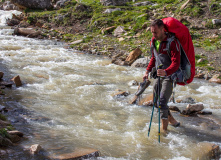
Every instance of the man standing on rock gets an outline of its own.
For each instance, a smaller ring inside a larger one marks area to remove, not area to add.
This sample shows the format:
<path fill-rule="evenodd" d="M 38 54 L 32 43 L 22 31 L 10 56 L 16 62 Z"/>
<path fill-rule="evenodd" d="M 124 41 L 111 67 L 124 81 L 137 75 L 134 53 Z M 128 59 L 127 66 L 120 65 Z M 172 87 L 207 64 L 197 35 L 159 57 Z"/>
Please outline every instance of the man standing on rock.
<path fill-rule="evenodd" d="M 173 82 L 170 77 L 171 74 L 178 70 L 180 63 L 180 55 L 179 46 L 177 42 L 173 41 L 170 46 L 170 54 L 169 56 L 166 47 L 168 37 L 166 34 L 163 21 L 159 19 L 157 19 L 152 22 L 151 27 L 151 31 L 153 36 L 152 41 L 151 47 L 152 57 L 148 65 L 144 76 L 143 79 L 148 79 L 148 76 L 151 71 L 153 72 L 154 67 L 158 70 L 156 72 L 157 76 L 160 76 L 160 83 L 161 87 L 160 93 L 161 115 L 162 124 L 162 128 L 164 132 L 167 132 L 167 128 L 169 123 L 174 127 L 178 127 L 180 124 L 180 122 L 177 122 L 172 115 L 167 104 L 172 93 L 173 87 Z M 153 87 L 153 91 L 154 99 L 158 99 L 157 85 L 158 79 L 155 79 L 154 82 Z M 162 69 L 157 69 L 160 66 L 162 66 Z"/>

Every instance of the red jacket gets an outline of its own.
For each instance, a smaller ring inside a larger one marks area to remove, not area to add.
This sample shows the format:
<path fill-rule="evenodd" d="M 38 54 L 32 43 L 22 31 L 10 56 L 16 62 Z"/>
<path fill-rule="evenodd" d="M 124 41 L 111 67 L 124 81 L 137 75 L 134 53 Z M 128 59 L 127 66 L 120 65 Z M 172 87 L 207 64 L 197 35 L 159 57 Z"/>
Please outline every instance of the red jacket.
<path fill-rule="evenodd" d="M 171 44 L 170 48 L 171 52 L 170 51 L 171 61 L 172 61 L 169 67 L 163 70 L 167 71 L 166 72 L 167 76 L 171 75 L 172 74 L 176 71 L 178 70 L 180 63 L 180 55 L 179 46 L 177 42 L 173 41 Z M 166 38 L 161 42 L 159 50 L 159 52 L 157 53 L 162 54 L 168 54 L 166 50 L 167 38 Z M 155 68 L 155 59 L 153 51 L 152 53 L 152 57 L 148 65 L 146 71 L 147 69 L 150 73 L 152 69 L 154 66 Z M 154 38 L 152 38 L 153 43 L 154 42 Z"/>

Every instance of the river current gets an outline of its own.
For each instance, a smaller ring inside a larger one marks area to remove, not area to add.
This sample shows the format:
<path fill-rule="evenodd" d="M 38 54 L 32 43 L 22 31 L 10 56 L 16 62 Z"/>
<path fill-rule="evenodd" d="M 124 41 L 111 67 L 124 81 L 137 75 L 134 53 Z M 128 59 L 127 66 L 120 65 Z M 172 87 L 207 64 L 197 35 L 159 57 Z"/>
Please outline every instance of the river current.
<path fill-rule="evenodd" d="M 39 144 L 52 155 L 57 154 L 73 152 L 76 148 L 93 148 L 100 151 L 102 156 L 97 159 L 118 160 L 134 159 L 141 160 L 145 160 L 150 159 L 154 160 L 165 159 L 176 160 L 209 159 L 206 155 L 207 149 L 204 144 L 208 142 L 221 146 L 221 131 L 220 127 L 210 127 L 208 121 L 212 119 L 215 126 L 220 126 L 221 122 L 221 88 L 219 84 L 208 83 L 208 81 L 196 79 L 190 84 L 186 86 L 177 86 L 175 90 L 177 99 L 183 99 L 187 97 L 192 97 L 198 103 L 203 103 L 206 110 L 214 112 L 213 114 L 201 118 L 206 120 L 201 122 L 200 117 L 182 117 L 177 113 L 173 113 L 176 119 L 181 122 L 181 127 L 177 128 L 169 127 L 170 133 L 166 136 L 161 136 L 161 143 L 158 143 L 157 130 L 158 132 L 157 112 L 155 111 L 151 130 L 150 137 L 147 136 L 152 107 L 146 107 L 135 105 L 129 105 L 128 101 L 132 98 L 138 87 L 127 84 L 133 80 L 142 81 L 142 77 L 145 71 L 145 68 L 135 68 L 115 65 L 111 64 L 111 60 L 107 58 L 94 56 L 80 53 L 71 49 L 67 49 L 63 43 L 49 40 L 43 40 L 33 39 L 12 35 L 13 30 L 5 25 L 5 17 L 10 17 L 13 11 L 0 11 L 0 61 L 4 67 L 9 77 L 19 75 L 23 83 L 23 86 L 9 91 L 13 98 L 4 103 L 19 109 L 24 109 L 27 114 L 20 114 L 26 121 L 21 128 L 20 122 L 14 121 L 12 125 L 19 127 L 25 134 L 28 138 L 19 144 L 25 148 L 29 148 L 33 144 Z M 132 93 L 127 97 L 112 97 L 118 89 Z M 11 156 L 10 159 L 29 159 L 21 152 Z M 145 94 L 152 93 L 152 84 L 146 89 Z M 169 104 L 184 108 L 187 104 L 183 103 L 177 104 Z"/>

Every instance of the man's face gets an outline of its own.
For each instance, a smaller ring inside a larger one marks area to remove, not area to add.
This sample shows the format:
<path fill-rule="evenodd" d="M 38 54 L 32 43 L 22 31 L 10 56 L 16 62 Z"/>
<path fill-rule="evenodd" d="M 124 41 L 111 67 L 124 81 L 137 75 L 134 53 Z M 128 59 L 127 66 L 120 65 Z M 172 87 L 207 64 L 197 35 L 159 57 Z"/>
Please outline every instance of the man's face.
<path fill-rule="evenodd" d="M 157 40 L 158 40 L 162 41 L 164 37 L 165 33 L 164 32 L 164 27 L 158 27 L 156 24 L 155 26 L 151 26 L 151 30 L 153 37 Z"/>

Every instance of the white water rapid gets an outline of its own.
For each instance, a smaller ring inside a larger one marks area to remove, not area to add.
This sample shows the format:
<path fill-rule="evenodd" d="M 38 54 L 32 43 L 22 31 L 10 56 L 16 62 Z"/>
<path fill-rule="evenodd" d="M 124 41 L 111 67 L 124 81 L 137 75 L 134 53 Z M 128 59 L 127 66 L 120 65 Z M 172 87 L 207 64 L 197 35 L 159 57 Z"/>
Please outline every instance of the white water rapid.
<path fill-rule="evenodd" d="M 154 160 L 165 159 L 176 160 L 209 159 L 206 157 L 207 149 L 204 144 L 208 142 L 216 144 L 221 147 L 221 131 L 220 127 L 221 121 L 221 87 L 217 84 L 208 83 L 207 81 L 196 79 L 190 84 L 185 87 L 181 86 L 176 86 L 176 99 L 183 99 L 187 97 L 191 97 L 199 103 L 203 103 L 206 110 L 212 111 L 214 114 L 203 117 L 182 117 L 177 113 L 173 113 L 176 119 L 181 122 L 181 127 L 177 128 L 169 127 L 170 133 L 166 136 L 161 135 L 161 143 L 158 143 L 157 131 L 158 131 L 157 113 L 155 110 L 150 136 L 148 139 L 147 135 L 152 107 L 144 107 L 136 105 L 129 105 L 128 102 L 136 91 L 137 86 L 129 86 L 128 83 L 132 80 L 141 81 L 145 70 L 144 68 L 135 68 L 113 65 L 110 60 L 102 57 L 97 57 L 85 54 L 80 54 L 70 49 L 65 49 L 63 43 L 47 40 L 39 40 L 16 36 L 12 36 L 13 30 L 5 26 L 5 17 L 11 15 L 12 11 L 0 11 L 0 59 L 1 65 L 5 67 L 9 78 L 19 74 L 24 86 L 8 91 L 14 98 L 6 100 L 5 104 L 13 106 L 19 110 L 25 110 L 23 114 L 16 115 L 23 117 L 27 122 L 21 125 L 20 121 L 13 121 L 13 125 L 20 127 L 21 131 L 25 132 L 27 139 L 19 143 L 27 149 L 33 144 L 39 144 L 51 154 L 55 154 L 72 152 L 76 148 L 93 148 L 98 150 L 102 153 L 98 160 Z M 130 91 L 131 95 L 127 97 L 111 97 L 117 88 L 126 91 Z M 12 154 L 11 158 L 27 160 L 22 153 Z M 146 89 L 145 94 L 152 93 L 152 85 Z M 181 103 L 175 105 L 182 108 L 188 104 Z M 209 125 L 212 118 L 214 121 L 214 127 Z M 202 122 L 201 119 L 209 119 Z"/>

